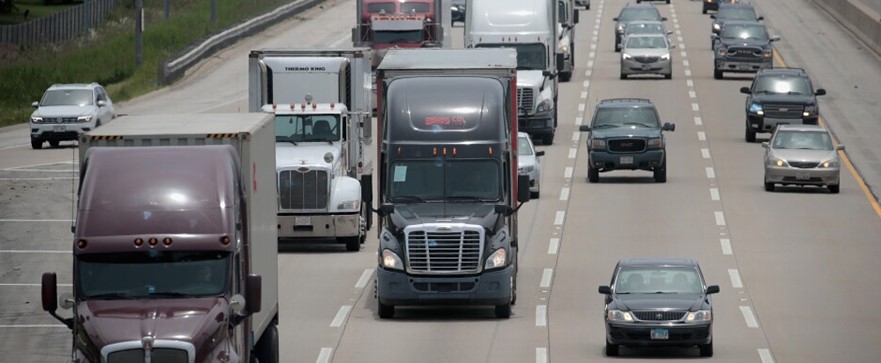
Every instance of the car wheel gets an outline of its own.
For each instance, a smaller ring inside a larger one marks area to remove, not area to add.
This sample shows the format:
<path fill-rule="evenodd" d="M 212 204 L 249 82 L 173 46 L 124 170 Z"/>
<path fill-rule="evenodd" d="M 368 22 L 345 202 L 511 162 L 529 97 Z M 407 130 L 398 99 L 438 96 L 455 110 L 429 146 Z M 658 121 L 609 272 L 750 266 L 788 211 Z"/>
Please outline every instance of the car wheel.
<path fill-rule="evenodd" d="M 718 69 L 714 69 L 714 79 L 723 79 L 723 73 L 722 71 Z"/>
<path fill-rule="evenodd" d="M 829 185 L 827 186 L 831 194 L 838 194 L 840 191 L 840 185 L 838 184 L 834 184 L 836 185 Z"/>
<path fill-rule="evenodd" d="M 700 355 L 700 356 L 705 357 L 712 357 L 713 355 L 713 344 L 711 341 L 709 344 L 699 345 Z"/>
<path fill-rule="evenodd" d="M 702 9 L 702 14 L 706 14 L 707 13 L 707 9 L 708 8 L 704 7 Z"/>
<path fill-rule="evenodd" d="M 745 130 L 745 141 L 749 143 L 753 143 L 756 142 L 756 132 L 753 131 L 747 127 Z"/>
<path fill-rule="evenodd" d="M 767 179 L 764 183 L 764 185 L 765 191 L 769 192 L 773 192 L 775 189 L 775 184 L 772 182 L 768 182 Z"/>
<path fill-rule="evenodd" d="M 378 302 L 378 314 L 381 319 L 389 319 L 393 318 L 395 313 L 395 309 L 394 305 L 389 305 Z"/>
<path fill-rule="evenodd" d="M 535 191 L 537 192 L 530 192 L 530 199 L 539 199 L 540 197 L 540 191 Z"/>
<path fill-rule="evenodd" d="M 655 169 L 653 172 L 654 181 L 658 183 L 665 183 L 667 180 L 666 165 L 665 161 L 664 164 L 660 167 Z"/>
<path fill-rule="evenodd" d="M 43 148 L 42 147 L 43 142 L 41 139 L 37 138 L 31 137 L 31 143 L 32 149 L 38 150 Z"/>
<path fill-rule="evenodd" d="M 348 251 L 353 252 L 359 251 L 361 246 L 361 240 L 359 236 L 354 236 L 356 237 L 341 237 L 340 240 L 345 243 L 347 252 Z"/>
<path fill-rule="evenodd" d="M 625 73 L 621 72 L 620 75 L 620 79 L 623 80 L 627 79 L 627 75 Z"/>
<path fill-rule="evenodd" d="M 666 4 L 670 4 L 671 2 L 672 1 L 668 0 L 666 2 Z"/>
<path fill-rule="evenodd" d="M 619 346 L 615 344 L 613 344 L 607 340 L 606 341 L 606 355 L 609 356 L 618 356 L 619 354 Z"/>
<path fill-rule="evenodd" d="M 598 169 L 591 166 L 588 166 L 587 178 L 590 183 L 597 183 L 599 180 L 599 171 Z"/>
<path fill-rule="evenodd" d="M 50 140 L 49 143 L 50 147 L 52 147 L 54 148 L 59 146 L 60 145 L 60 141 L 58 140 Z"/>
<path fill-rule="evenodd" d="M 664 75 L 664 78 L 668 80 L 671 79 L 672 79 L 672 69 L 671 72 Z"/>

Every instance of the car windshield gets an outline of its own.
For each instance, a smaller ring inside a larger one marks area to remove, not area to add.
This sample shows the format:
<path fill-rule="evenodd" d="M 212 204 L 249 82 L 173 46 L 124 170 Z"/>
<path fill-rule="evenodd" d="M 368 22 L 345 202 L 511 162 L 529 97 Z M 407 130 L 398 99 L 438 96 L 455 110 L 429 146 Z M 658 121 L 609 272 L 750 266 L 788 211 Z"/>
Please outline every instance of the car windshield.
<path fill-rule="evenodd" d="M 734 25 L 732 26 L 726 26 L 722 29 L 721 36 L 722 38 L 731 39 L 746 39 L 763 40 L 767 41 L 769 38 L 768 34 L 764 26 L 760 25 Z"/>
<path fill-rule="evenodd" d="M 92 90 L 61 89 L 50 90 L 45 93 L 40 103 L 41 106 L 85 106 L 93 104 L 92 97 Z"/>
<path fill-rule="evenodd" d="M 788 77 L 771 76 L 767 77 L 760 77 L 755 80 L 754 93 L 777 94 L 808 95 L 813 94 L 810 83 L 805 77 Z"/>
<path fill-rule="evenodd" d="M 519 136 L 518 139 L 518 155 L 533 155 L 534 151 L 531 144 L 528 139 L 528 136 Z"/>
<path fill-rule="evenodd" d="M 340 123 L 338 115 L 277 115 L 275 118 L 275 126 L 276 142 L 313 142 L 340 141 Z"/>
<path fill-rule="evenodd" d="M 454 200 L 466 198 L 480 200 L 499 200 L 501 196 L 501 169 L 499 163 L 493 159 L 449 160 L 435 159 L 437 160 L 398 160 L 391 165 L 390 196 L 391 201 L 400 200 L 433 201 Z"/>
<path fill-rule="evenodd" d="M 654 8 L 624 8 L 618 18 L 618 21 L 622 21 L 626 22 L 636 20 L 656 20 L 660 21 L 662 17 L 661 17 L 659 12 Z"/>
<path fill-rule="evenodd" d="M 479 48 L 511 48 L 516 49 L 517 57 L 517 70 L 543 70 L 546 68 L 545 49 L 541 43 L 517 44 L 505 44 L 485 43 L 476 45 Z"/>
<path fill-rule="evenodd" d="M 734 20 L 753 20 L 758 19 L 754 9 L 746 7 L 722 7 L 716 16 L 717 19 Z"/>
<path fill-rule="evenodd" d="M 76 284 L 79 295 L 86 299 L 121 299 L 208 296 L 220 296 L 227 290 L 229 270 L 228 252 L 219 251 L 167 251 L 149 250 L 136 252 L 89 254 L 77 256 L 76 263 Z"/>
<path fill-rule="evenodd" d="M 702 282 L 696 269 L 687 267 L 641 267 L 639 268 L 622 268 L 618 273 L 615 283 L 614 289 L 616 294 L 630 294 L 637 293 L 656 294 L 679 293 L 698 293 L 702 292 Z"/>
<path fill-rule="evenodd" d="M 666 30 L 665 30 L 663 25 L 659 23 L 632 23 L 626 27 L 626 34 L 666 34 Z"/>
<path fill-rule="evenodd" d="M 775 149 L 793 149 L 816 150 L 832 150 L 834 149 L 831 137 L 827 132 L 815 131 L 810 131 L 780 130 L 774 135 L 774 139 L 771 146 Z"/>
<path fill-rule="evenodd" d="M 597 110 L 592 123 L 592 127 L 596 129 L 612 127 L 635 127 L 658 128 L 659 122 L 656 114 L 653 109 L 646 107 L 608 107 L 606 108 L 600 108 Z"/>
<path fill-rule="evenodd" d="M 664 37 L 652 36 L 634 36 L 628 37 L 624 48 L 631 49 L 664 49 L 668 47 L 665 41 Z"/>

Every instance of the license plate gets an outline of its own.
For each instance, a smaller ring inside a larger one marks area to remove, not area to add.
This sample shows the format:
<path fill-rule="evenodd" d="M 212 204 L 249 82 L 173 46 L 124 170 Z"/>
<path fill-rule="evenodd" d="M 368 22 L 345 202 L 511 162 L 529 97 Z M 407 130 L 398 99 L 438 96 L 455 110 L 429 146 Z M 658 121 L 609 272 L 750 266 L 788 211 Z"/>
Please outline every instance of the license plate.
<path fill-rule="evenodd" d="M 297 216 L 299 217 L 295 217 L 295 226 L 307 226 L 311 225 L 311 217 L 307 216 Z"/>
<path fill-rule="evenodd" d="M 651 66 L 647 64 L 643 64 L 645 65 L 642 65 L 642 69 L 645 70 L 650 70 L 651 68 Z"/>
<path fill-rule="evenodd" d="M 796 173 L 796 179 L 799 180 L 810 180 L 810 174 L 806 173 Z"/>
<path fill-rule="evenodd" d="M 653 340 L 668 340 L 669 338 L 669 331 L 666 329 L 651 329 L 650 332 L 650 338 Z"/>
<path fill-rule="evenodd" d="M 620 159 L 620 164 L 633 164 L 633 157 L 631 156 L 621 156 Z"/>
<path fill-rule="evenodd" d="M 53 131 L 58 132 L 62 132 L 66 131 L 66 126 L 60 125 L 62 126 L 55 126 L 53 127 Z"/>

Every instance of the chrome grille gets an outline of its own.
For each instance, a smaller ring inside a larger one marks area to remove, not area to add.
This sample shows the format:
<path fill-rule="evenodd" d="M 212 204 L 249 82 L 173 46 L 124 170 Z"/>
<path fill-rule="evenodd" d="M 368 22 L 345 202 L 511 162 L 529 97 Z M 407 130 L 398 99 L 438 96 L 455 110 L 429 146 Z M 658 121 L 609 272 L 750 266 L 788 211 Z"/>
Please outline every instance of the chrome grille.
<path fill-rule="evenodd" d="M 803 105 L 770 104 L 764 104 L 763 106 L 764 116 L 771 118 L 801 118 L 804 109 Z"/>
<path fill-rule="evenodd" d="M 636 62 L 643 63 L 654 63 L 659 61 L 660 57 L 656 56 L 636 56 L 633 58 Z"/>
<path fill-rule="evenodd" d="M 179 349 L 155 348 L 151 352 L 151 357 L 153 362 L 173 363 L 188 363 L 189 361 L 187 351 Z M 109 363 L 120 363 L 141 362 L 145 361 L 144 349 L 129 349 L 109 353 L 107 361 Z"/>
<path fill-rule="evenodd" d="M 328 200 L 328 173 L 324 170 L 316 170 L 305 168 L 279 171 L 279 193 L 281 209 L 294 210 L 305 210 L 326 209 Z"/>
<path fill-rule="evenodd" d="M 762 48 L 754 47 L 728 47 L 728 57 L 732 58 L 743 59 L 751 59 L 751 60 L 763 58 L 763 52 Z"/>
<path fill-rule="evenodd" d="M 525 112 L 530 115 L 533 111 L 534 99 L 534 90 L 531 88 L 517 88 L 517 102 L 519 110 L 524 110 L 519 112 Z"/>
<path fill-rule="evenodd" d="M 677 321 L 683 319 L 686 313 L 681 311 L 634 311 L 633 313 L 637 319 L 645 321 Z"/>
<path fill-rule="evenodd" d="M 643 152 L 646 148 L 646 140 L 637 138 L 627 138 L 625 139 L 612 139 L 607 141 L 608 147 L 610 152 Z"/>
<path fill-rule="evenodd" d="M 819 163 L 820 162 L 808 161 L 788 161 L 788 163 L 791 167 L 798 168 L 814 168 L 818 167 Z"/>
<path fill-rule="evenodd" d="M 484 233 L 482 227 L 460 224 L 450 225 L 430 224 L 410 226 L 405 229 L 406 237 L 406 249 L 408 264 L 408 269 L 411 273 L 428 274 L 475 273 L 481 271 L 481 265 Z"/>

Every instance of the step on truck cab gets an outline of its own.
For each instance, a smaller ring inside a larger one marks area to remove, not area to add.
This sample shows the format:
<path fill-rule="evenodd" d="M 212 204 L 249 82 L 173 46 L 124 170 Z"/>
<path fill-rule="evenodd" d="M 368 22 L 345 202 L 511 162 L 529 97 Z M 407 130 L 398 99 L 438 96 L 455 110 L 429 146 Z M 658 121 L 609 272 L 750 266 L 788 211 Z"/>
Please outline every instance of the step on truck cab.
<path fill-rule="evenodd" d="M 509 318 L 516 296 L 517 250 L 517 210 L 529 197 L 528 175 L 518 175 L 517 142 L 516 54 L 513 49 L 401 49 L 388 52 L 377 70 L 377 85 L 379 106 L 377 135 L 381 140 L 378 151 L 379 235 L 378 264 L 375 283 L 379 317 L 392 318 L 398 305 L 491 305 L 498 318 Z"/>
<path fill-rule="evenodd" d="M 300 240 L 330 239 L 345 244 L 348 251 L 358 251 L 372 223 L 371 200 L 363 197 L 362 192 L 372 189 L 372 165 L 367 150 L 371 140 L 371 75 L 372 51 L 367 48 L 329 50 L 307 49 L 267 49 L 250 51 L 249 60 L 249 111 L 270 113 L 274 116 L 275 131 L 276 169 L 278 176 L 278 238 L 282 243 Z"/>
<path fill-rule="evenodd" d="M 274 221 L 275 207 L 273 128 L 270 114 L 207 114 L 126 116 L 79 137 L 80 174 L 72 251 L 72 292 L 57 297 L 56 272 L 42 274 L 42 308 L 70 328 L 73 335 L 70 362 L 253 362 L 279 362 L 278 342 L 277 245 Z M 55 311 L 59 305 L 73 312 L 64 318 Z"/>
<path fill-rule="evenodd" d="M 557 97 L 558 91 L 557 74 L 558 65 L 563 62 L 555 52 L 558 40 L 556 32 L 558 28 L 556 0 L 468 0 L 464 36 L 465 48 L 514 48 L 517 52 L 517 92 L 519 129 L 548 145 L 553 143 L 557 122 Z"/>

